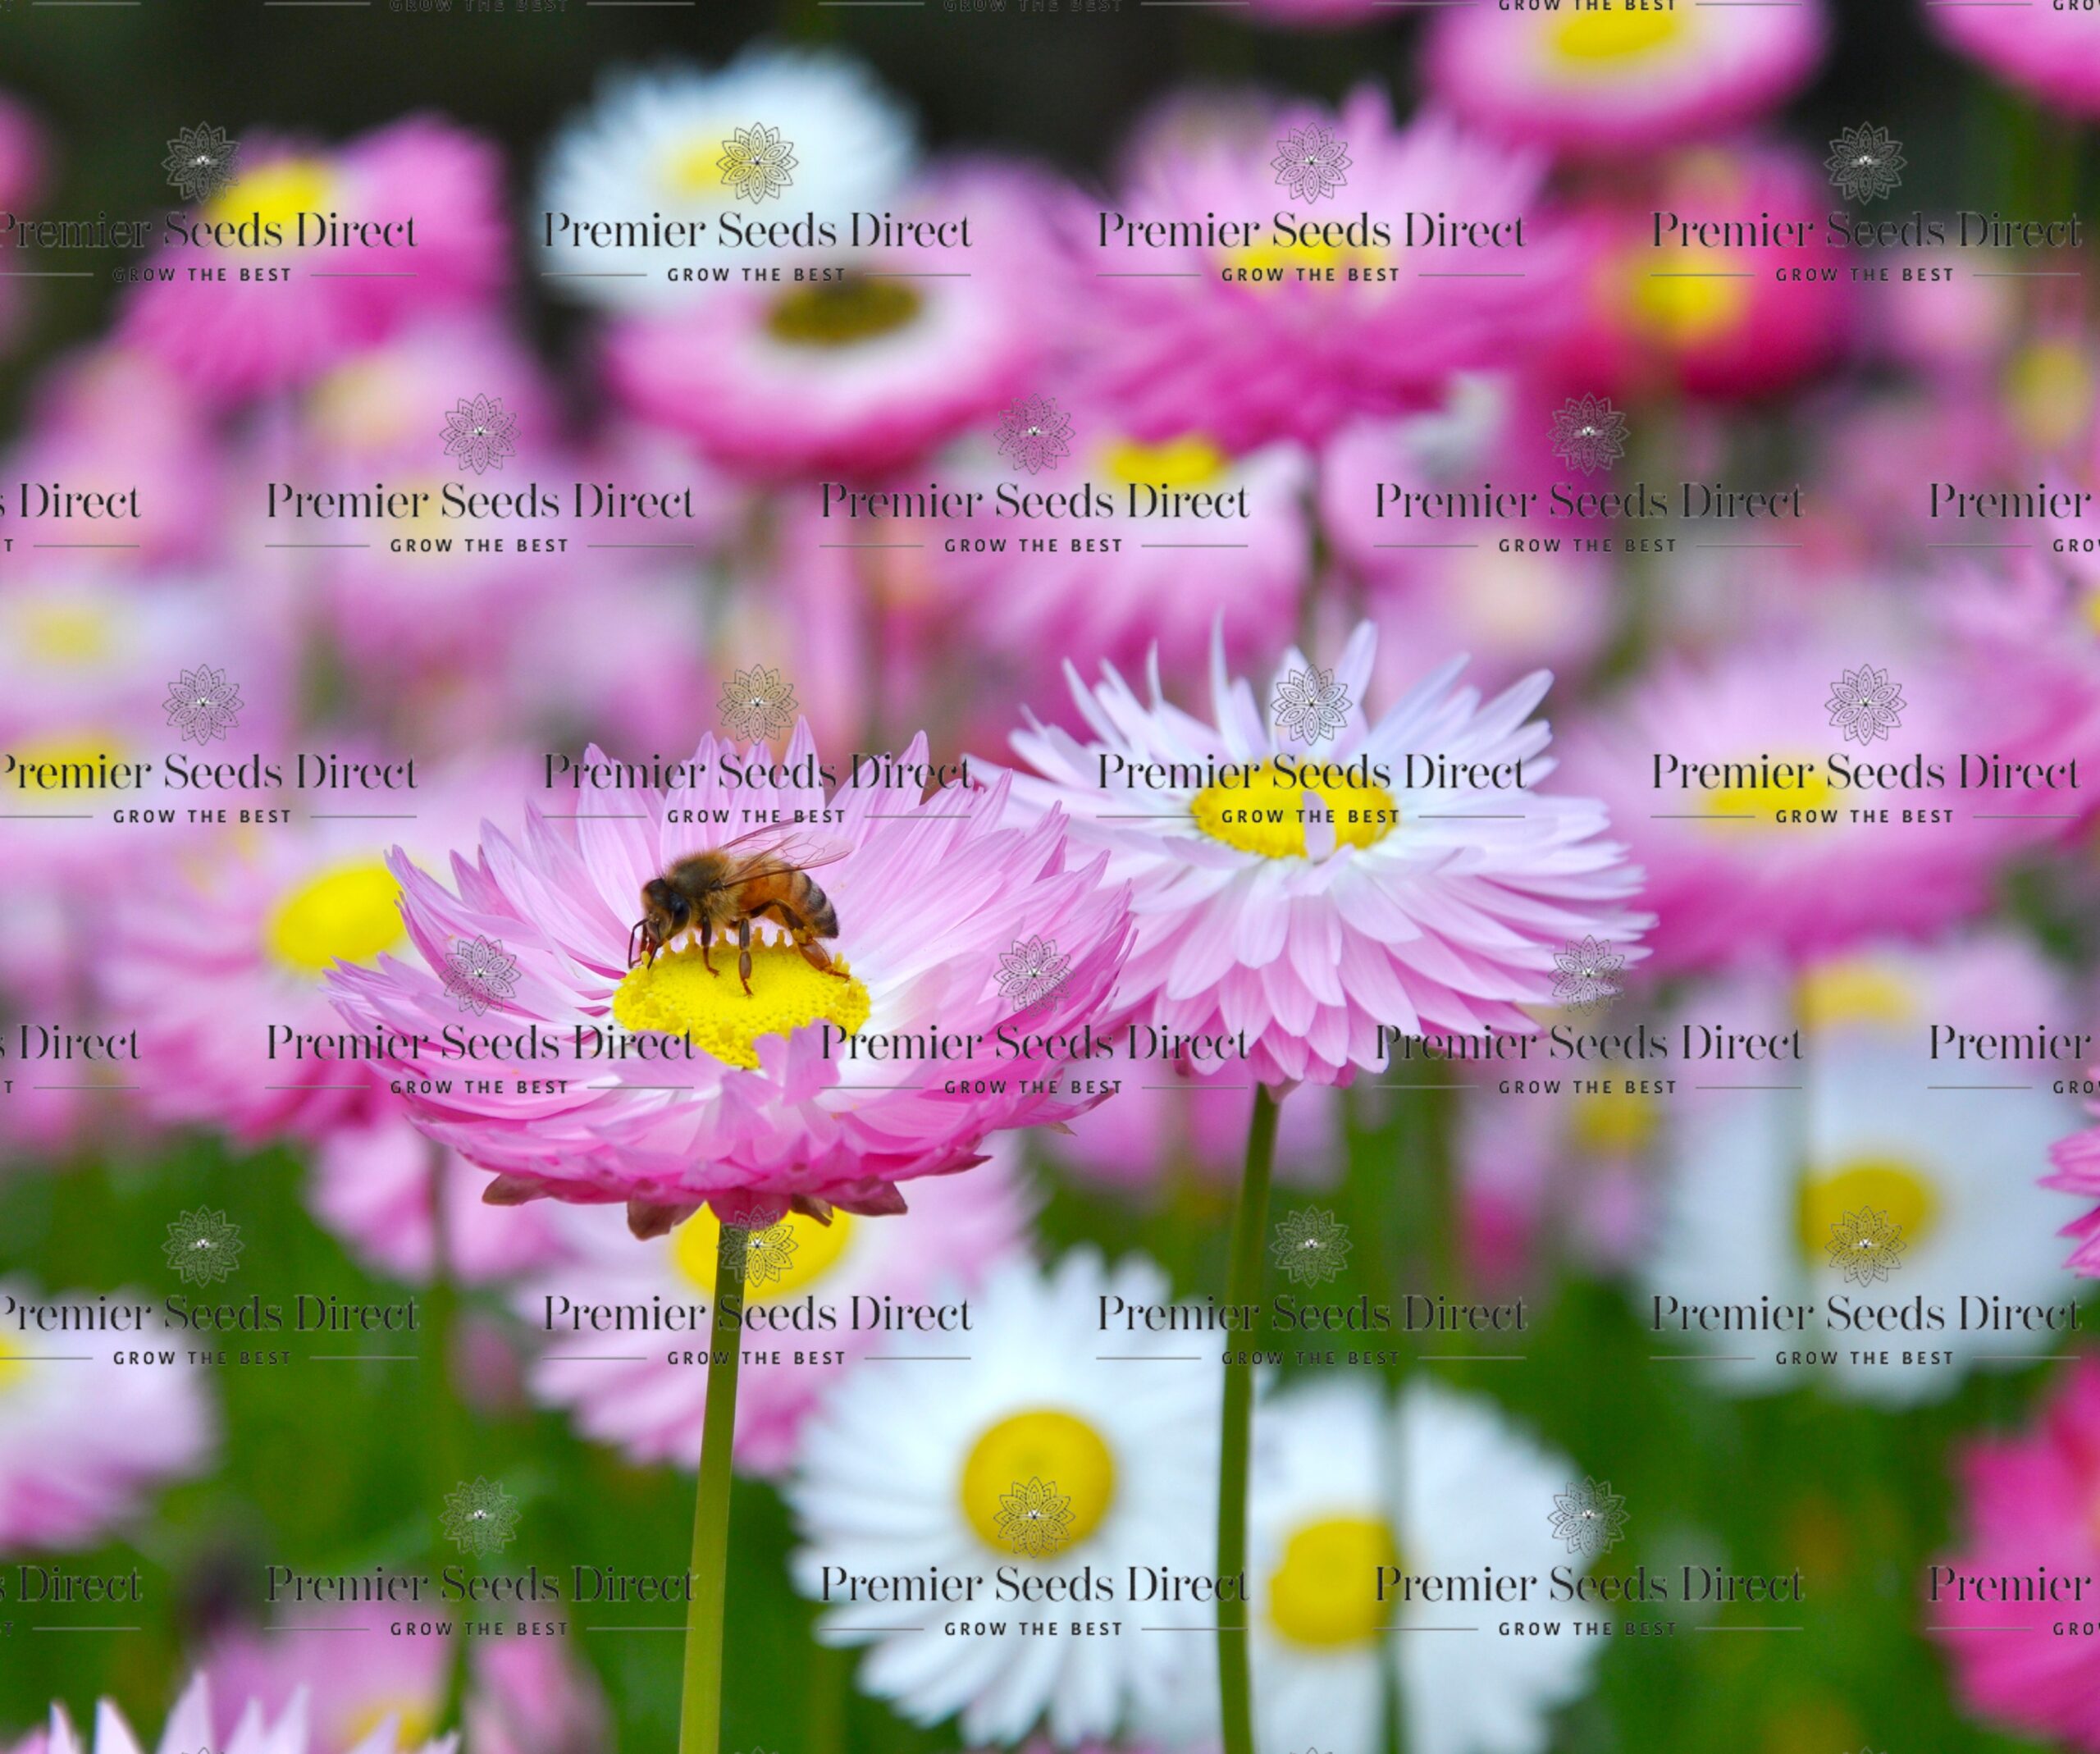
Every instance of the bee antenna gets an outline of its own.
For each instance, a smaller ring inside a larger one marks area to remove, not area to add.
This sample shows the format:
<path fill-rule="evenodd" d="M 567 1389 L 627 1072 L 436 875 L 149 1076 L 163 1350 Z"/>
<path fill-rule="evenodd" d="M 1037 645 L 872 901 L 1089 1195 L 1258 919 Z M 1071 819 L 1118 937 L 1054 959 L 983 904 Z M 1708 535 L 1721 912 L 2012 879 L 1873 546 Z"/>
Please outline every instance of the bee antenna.
<path fill-rule="evenodd" d="M 638 921 L 631 928 L 628 948 L 628 966 L 632 967 L 637 957 L 637 941 L 647 922 L 644 920 Z"/>

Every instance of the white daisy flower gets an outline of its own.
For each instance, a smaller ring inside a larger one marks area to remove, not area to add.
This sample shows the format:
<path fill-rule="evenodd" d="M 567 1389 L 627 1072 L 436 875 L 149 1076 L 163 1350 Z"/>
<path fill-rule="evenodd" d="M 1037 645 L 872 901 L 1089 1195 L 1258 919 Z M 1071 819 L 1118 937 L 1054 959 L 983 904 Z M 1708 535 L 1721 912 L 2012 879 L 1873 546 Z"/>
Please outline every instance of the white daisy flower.
<path fill-rule="evenodd" d="M 838 227 L 842 242 L 854 210 L 882 208 L 902 185 L 916 156 L 910 116 L 860 64 L 840 54 L 756 47 L 715 72 L 684 66 L 609 75 L 589 109 L 570 121 L 551 145 L 542 179 L 536 233 L 550 284 L 587 301 L 628 308 L 674 303 L 696 292 L 699 282 L 671 278 L 671 269 L 726 268 L 735 281 L 745 266 L 773 265 L 788 252 L 727 243 L 721 221 L 730 214 L 751 224 L 792 221 L 807 212 Z M 721 164 L 729 144 L 760 126 L 792 149 L 792 180 L 758 212 Z M 658 225 L 694 226 L 690 242 L 659 247 L 650 241 Z M 587 229 L 619 224 L 635 228 L 640 241 L 624 244 Z"/>
<path fill-rule="evenodd" d="M 1214 1569 L 1216 1443 L 1220 1381 L 1215 1345 L 1189 1333 L 1102 1331 L 1098 1312 L 1103 1296 L 1149 1306 L 1170 1303 L 1168 1281 L 1153 1263 L 1133 1258 L 1109 1268 L 1090 1249 L 1068 1254 L 1048 1274 L 1023 1263 L 1004 1267 L 974 1300 L 970 1333 L 897 1341 L 884 1350 L 956 1355 L 954 1361 L 867 1361 L 852 1369 L 806 1432 L 790 1497 L 806 1542 L 792 1560 L 798 1587 L 814 1597 L 835 1580 L 818 1635 L 828 1642 L 870 1645 L 861 1684 L 917 1723 L 931 1724 L 956 1713 L 970 1743 L 1013 1743 L 1043 1722 L 1060 1745 L 1186 1715 L 1208 1656 L 1214 1604 L 1126 1599 L 1130 1567 L 1206 1576 Z M 924 1580 L 937 1569 L 941 1578 L 978 1579 L 973 1600 L 845 1600 L 838 1573 Z M 1113 1581 L 1114 1600 L 1000 1601 L 996 1576 L 1002 1566 L 1052 1591 L 1089 1575 Z M 1119 1633 L 1048 1637 L 1022 1631 L 1024 1622 L 1120 1621 Z"/>
<path fill-rule="evenodd" d="M 1533 1754 L 1547 1746 L 1550 1712 L 1582 1690 L 1600 1641 L 1573 1639 L 1565 1625 L 1577 1616 L 1567 1605 L 1534 1600 L 1521 1606 L 1524 1621 L 1564 1623 L 1559 1636 L 1500 1634 L 1498 1622 L 1519 1616 L 1507 1605 L 1406 1602 L 1392 1587 L 1378 1600 L 1378 1567 L 1424 1574 L 1536 1574 L 1570 1561 L 1550 1527 L 1554 1498 L 1577 1470 L 1527 1437 L 1491 1402 L 1418 1381 L 1390 1411 L 1376 1382 L 1353 1375 L 1294 1385 L 1269 1399 L 1258 1416 L 1249 1533 L 1252 1660 L 1258 1743 L 1266 1751 L 1314 1746 L 1326 1754 L 1375 1754 L 1381 1746 L 1381 1704 L 1388 1673 L 1397 1678 L 1410 1754 Z"/>
<path fill-rule="evenodd" d="M 1945 1397 L 1970 1370 L 2056 1350 L 2052 1331 L 1959 1331 L 1959 1299 L 1996 1297 L 2014 1304 L 2061 1304 L 2076 1293 L 2055 1234 L 2075 1208 L 2038 1183 L 2052 1142 L 2076 1121 L 2075 1103 L 2050 1094 L 2043 1071 L 2025 1064 L 1978 1066 L 1929 1057 L 1927 1028 L 1935 1021 L 1977 1032 L 2033 1031 L 2038 1020 L 2069 1017 L 2066 1001 L 2031 948 L 2006 934 L 1944 948 L 1866 950 L 1815 965 L 1797 979 L 1745 978 L 1700 993 L 1687 1015 L 1742 1031 L 1802 1027 L 1803 1062 L 1713 1077 L 1802 1089 L 1703 1092 L 1679 1103 L 1664 1152 L 1669 1181 L 1640 1310 L 1648 1319 L 1658 1295 L 1690 1309 L 1816 1305 L 1803 1328 L 1696 1324 L 1666 1311 L 1656 1352 L 1713 1352 L 1714 1379 L 1739 1393 L 1774 1392 L 1819 1381 L 1844 1397 L 1897 1406 Z M 1945 1312 L 1945 1329 L 1847 1327 L 1827 1319 L 1828 1304 L 1910 1306 L 1918 1299 Z M 1900 1362 L 1905 1351 L 1936 1354 L 1930 1363 Z"/>

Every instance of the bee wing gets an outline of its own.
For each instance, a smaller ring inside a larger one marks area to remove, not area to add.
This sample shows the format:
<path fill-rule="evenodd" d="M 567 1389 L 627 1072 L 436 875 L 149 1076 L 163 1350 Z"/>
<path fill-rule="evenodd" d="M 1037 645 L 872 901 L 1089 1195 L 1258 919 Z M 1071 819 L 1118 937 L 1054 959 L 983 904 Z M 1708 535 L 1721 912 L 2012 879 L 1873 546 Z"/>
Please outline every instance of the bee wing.
<path fill-rule="evenodd" d="M 852 842 L 821 834 L 798 824 L 764 824 L 712 850 L 740 856 L 731 880 L 740 883 L 762 877 L 782 875 L 796 870 L 809 870 L 842 861 L 854 850 Z"/>

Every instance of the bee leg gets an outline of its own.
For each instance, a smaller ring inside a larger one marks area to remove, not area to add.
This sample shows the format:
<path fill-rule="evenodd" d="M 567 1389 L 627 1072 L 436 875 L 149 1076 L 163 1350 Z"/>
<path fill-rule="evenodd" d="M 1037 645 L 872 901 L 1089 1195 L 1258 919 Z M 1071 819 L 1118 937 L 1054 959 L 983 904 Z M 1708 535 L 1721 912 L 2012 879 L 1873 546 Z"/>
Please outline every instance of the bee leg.
<path fill-rule="evenodd" d="M 805 931 L 797 930 L 792 936 L 795 946 L 805 960 L 819 971 L 842 979 L 851 979 L 850 975 L 834 966 L 829 953 L 819 943 Z"/>
<path fill-rule="evenodd" d="M 744 990 L 747 996 L 754 996 L 750 980 L 753 964 L 751 949 L 751 919 L 747 916 L 738 918 L 737 934 L 739 947 L 738 968 Z"/>
<path fill-rule="evenodd" d="M 700 922 L 698 932 L 702 953 L 703 965 L 710 974 L 719 978 L 719 971 L 713 966 L 710 955 L 713 932 L 712 918 L 704 916 Z"/>

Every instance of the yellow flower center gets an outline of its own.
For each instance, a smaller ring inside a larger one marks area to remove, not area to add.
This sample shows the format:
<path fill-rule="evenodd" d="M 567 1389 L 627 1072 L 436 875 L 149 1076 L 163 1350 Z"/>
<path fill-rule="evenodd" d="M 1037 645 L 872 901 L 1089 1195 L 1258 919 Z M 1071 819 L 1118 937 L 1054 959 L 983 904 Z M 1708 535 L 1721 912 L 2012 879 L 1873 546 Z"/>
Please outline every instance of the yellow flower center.
<path fill-rule="evenodd" d="M 1557 21 L 1551 37 L 1554 51 L 1563 60 L 1588 64 L 1617 62 L 1645 55 L 1677 39 L 1686 29 L 1682 16 L 1677 12 L 1617 10 L 1577 12 Z"/>
<path fill-rule="evenodd" d="M 381 862 L 373 860 L 342 866 L 315 876 L 281 899 L 265 926 L 265 946 L 282 966 L 301 975 L 318 976 L 339 961 L 368 965 L 401 942 L 405 934 L 398 906 L 399 890 L 396 879 Z"/>
<path fill-rule="evenodd" d="M 1229 459 L 1217 446 L 1202 436 L 1190 433 L 1156 445 L 1130 441 L 1116 441 L 1107 447 L 1104 458 L 1109 472 L 1124 482 L 1138 486 L 1162 485 L 1176 490 L 1200 487 L 1217 481 L 1226 471 Z"/>
<path fill-rule="evenodd" d="M 1827 1262 L 1833 1225 L 1851 1213 L 1873 1210 L 1901 1229 L 1906 1245 L 1915 1246 L 1929 1233 L 1937 1219 L 1938 1199 L 1930 1178 L 1915 1166 L 1896 1158 L 1863 1158 L 1844 1163 L 1825 1175 L 1811 1173 L 1802 1181 L 1798 1194 L 1799 1239 L 1805 1259 L 1819 1267 Z"/>
<path fill-rule="evenodd" d="M 765 324 L 775 340 L 793 345 L 829 349 L 853 345 L 901 331 L 915 319 L 924 303 L 920 295 L 902 281 L 849 274 L 844 279 L 813 283 L 788 290 L 774 301 Z"/>
<path fill-rule="evenodd" d="M 12 618 L 20 652 L 43 665 L 90 665 L 109 657 L 114 643 L 112 619 L 107 611 L 99 605 L 32 601 L 24 605 Z"/>
<path fill-rule="evenodd" d="M 2086 428 L 2096 400 L 2093 364 L 2075 338 L 2062 336 L 2037 340 L 2018 351 L 2006 372 L 2006 395 L 2016 428 L 2028 449 L 2049 453 L 2068 445 Z"/>
<path fill-rule="evenodd" d="M 659 1031 L 681 1037 L 728 1064 L 755 1070 L 761 1064 L 754 1044 L 761 1035 L 783 1035 L 824 1021 L 847 1035 L 856 1034 L 871 1015 L 871 1001 L 865 986 L 856 978 L 818 971 L 788 943 L 753 943 L 750 994 L 738 978 L 737 949 L 717 944 L 712 952 L 714 972 L 710 973 L 697 945 L 661 955 L 629 971 L 613 997 L 614 1017 L 627 1030 Z M 834 957 L 834 966 L 844 975 L 847 965 Z"/>
<path fill-rule="evenodd" d="M 1289 1537 L 1281 1560 L 1268 1582 L 1268 1615 L 1278 1634 L 1294 1644 L 1326 1649 L 1367 1642 L 1375 1638 L 1388 1610 L 1376 1597 L 1378 1567 L 1399 1568 L 1399 1546 L 1390 1528 L 1382 1519 L 1342 1516 L 1326 1519 L 1299 1527 Z"/>
<path fill-rule="evenodd" d="M 724 180 L 721 163 L 732 128 L 726 127 L 694 135 L 683 140 L 666 158 L 664 180 L 671 193 L 687 199 L 709 198 L 720 200 Z"/>
<path fill-rule="evenodd" d="M 25 1361 L 21 1347 L 6 1336 L 0 1336 L 0 1391 L 19 1385 L 31 1374 L 31 1366 Z"/>
<path fill-rule="evenodd" d="M 1698 346 L 1739 326 L 1751 300 L 1751 281 L 1738 277 L 1747 265 L 1744 258 L 1721 249 L 1687 248 L 1625 257 L 1621 261 L 1622 290 L 1635 324 L 1660 345 L 1682 349 Z"/>
<path fill-rule="evenodd" d="M 331 199 L 334 180 L 326 161 L 310 158 L 294 158 L 278 160 L 241 176 L 207 204 L 204 217 L 212 222 L 243 220 L 255 215 L 267 225 L 275 222 L 289 236 L 301 212 L 326 209 Z"/>
<path fill-rule="evenodd" d="M 76 777 L 87 784 L 99 764 L 116 762 L 126 759 L 126 749 L 115 739 L 88 732 L 25 742 L 16 751 L 20 770 L 15 778 L 21 782 L 21 789 L 25 795 L 55 797 L 66 794 L 70 789 L 55 773 L 48 783 L 39 778 L 36 770 L 74 768 L 83 770 Z"/>
<path fill-rule="evenodd" d="M 1212 838 L 1238 849 L 1274 858 L 1306 856 L 1308 823 L 1330 820 L 1336 846 L 1369 848 L 1399 824 L 1398 803 L 1382 786 L 1345 776 L 1316 785 L 1286 775 L 1276 763 L 1267 763 L 1249 774 L 1247 786 L 1209 785 L 1196 794 L 1189 805 L 1196 824 Z"/>
<path fill-rule="evenodd" d="M 1787 809 L 1818 810 L 1829 806 L 1833 791 L 1819 762 L 1810 757 L 1782 757 L 1771 761 L 1774 768 L 1783 765 L 1801 769 L 1801 783 L 1796 786 L 1748 784 L 1720 788 L 1706 794 L 1706 816 L 1722 829 L 1774 826 L 1777 811 Z"/>
<path fill-rule="evenodd" d="M 1575 1097 L 1571 1138 L 1578 1152 L 1597 1156 L 1628 1156 L 1644 1149 L 1654 1138 L 1660 1120 L 1655 1099 L 1641 1094 L 1586 1093 Z"/>
<path fill-rule="evenodd" d="M 1098 1528 L 1113 1501 L 1116 1483 L 1115 1461 L 1106 1441 L 1087 1421 L 1064 1411 L 1044 1409 L 1014 1414 L 994 1424 L 977 1440 L 964 1464 L 960 1487 L 962 1506 L 975 1530 L 988 1547 L 1005 1554 L 1012 1549 L 998 1522 L 1002 1498 L 1019 1485 L 1037 1478 L 1069 1501 L 1067 1529 L 1072 1546 L 1083 1542 Z"/>
<path fill-rule="evenodd" d="M 1826 1030 L 1858 1023 L 1901 1025 L 1915 1016 L 1914 995 L 1898 972 L 1888 966 L 1862 957 L 1835 960 L 1819 966 L 1801 978 L 1796 988 L 1796 1002 L 1802 1024 L 1813 1030 Z"/>
<path fill-rule="evenodd" d="M 843 1210 L 834 1210 L 829 1225 L 802 1213 L 790 1213 L 776 1229 L 786 1231 L 785 1239 L 776 1239 L 777 1251 L 786 1255 L 786 1266 L 761 1286 L 747 1286 L 746 1301 L 755 1303 L 786 1299 L 827 1276 L 846 1252 L 857 1222 Z M 713 1294 L 721 1226 L 711 1208 L 704 1208 L 673 1231 L 670 1244 L 673 1262 L 678 1272 L 699 1290 Z M 769 1259 L 776 1258 L 774 1249 L 760 1244 L 755 1232 L 751 1253 L 756 1258 L 764 1248 Z"/>
<path fill-rule="evenodd" d="M 381 1696 L 359 1709 L 349 1723 L 345 1736 L 345 1746 L 356 1747 L 390 1716 L 397 1724 L 395 1744 L 404 1749 L 419 1747 L 434 1738 L 438 1729 L 439 1706 L 427 1697 L 404 1695 Z"/>

